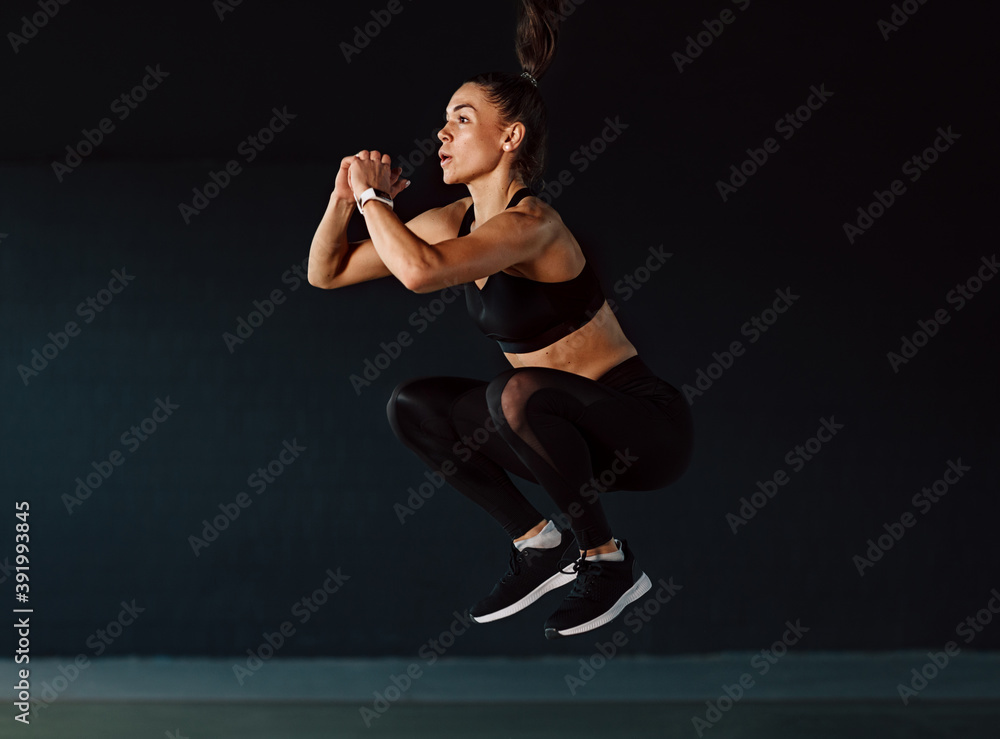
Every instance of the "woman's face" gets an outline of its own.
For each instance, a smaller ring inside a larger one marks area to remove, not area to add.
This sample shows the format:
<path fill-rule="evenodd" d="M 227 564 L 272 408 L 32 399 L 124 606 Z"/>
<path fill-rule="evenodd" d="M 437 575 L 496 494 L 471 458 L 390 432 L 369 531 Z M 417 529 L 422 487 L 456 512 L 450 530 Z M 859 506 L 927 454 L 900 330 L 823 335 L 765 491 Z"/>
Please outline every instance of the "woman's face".
<path fill-rule="evenodd" d="M 445 115 L 447 121 L 437 135 L 442 143 L 439 153 L 444 183 L 449 184 L 463 184 L 494 170 L 502 158 L 504 133 L 494 106 L 487 101 L 481 87 L 472 83 L 466 83 L 455 92 L 448 104 Z"/>

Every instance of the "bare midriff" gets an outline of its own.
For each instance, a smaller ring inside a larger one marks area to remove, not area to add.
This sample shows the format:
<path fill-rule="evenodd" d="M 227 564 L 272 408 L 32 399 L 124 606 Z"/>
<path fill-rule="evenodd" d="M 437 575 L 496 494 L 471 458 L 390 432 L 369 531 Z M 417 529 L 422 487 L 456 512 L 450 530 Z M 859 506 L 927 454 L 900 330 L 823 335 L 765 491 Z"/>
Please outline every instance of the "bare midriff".
<path fill-rule="evenodd" d="M 575 373 L 595 380 L 613 367 L 638 353 L 637 349 L 625 336 L 610 305 L 606 301 L 588 323 L 554 343 L 532 352 L 520 353 L 504 352 L 505 356 L 513 367 L 533 366 L 553 368 Z M 480 290 L 489 278 L 474 281 Z"/>

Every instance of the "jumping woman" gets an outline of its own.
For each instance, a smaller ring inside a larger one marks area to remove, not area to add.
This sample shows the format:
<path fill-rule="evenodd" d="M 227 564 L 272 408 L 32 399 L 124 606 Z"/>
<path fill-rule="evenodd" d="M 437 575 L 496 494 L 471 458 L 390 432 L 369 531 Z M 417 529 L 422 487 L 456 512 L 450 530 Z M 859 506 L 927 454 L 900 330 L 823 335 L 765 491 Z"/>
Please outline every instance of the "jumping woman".
<path fill-rule="evenodd" d="M 550 590 L 574 584 L 560 606 L 544 623 L 545 636 L 552 638 L 582 633 L 606 624 L 651 588 L 650 579 L 639 567 L 626 539 L 614 538 L 599 497 L 608 490 L 655 490 L 675 482 L 689 465 L 693 432 L 691 413 L 683 393 L 651 371 L 623 332 L 580 245 L 555 210 L 532 191 L 542 174 L 546 147 L 546 110 L 536 85 L 552 61 L 557 37 L 558 1 L 521 0 L 517 28 L 517 53 L 523 72 L 476 75 L 457 88 L 446 109 L 439 153 L 444 183 L 466 185 L 470 196 L 424 212 L 404 224 L 393 211 L 393 198 L 410 184 L 388 156 L 371 149 L 343 158 L 330 201 L 310 247 L 308 274 L 310 284 L 327 290 L 391 275 L 416 294 L 462 288 L 473 323 L 500 346 L 511 366 L 490 381 L 454 376 L 419 377 L 402 382 L 393 391 L 387 405 L 388 422 L 399 440 L 461 493 L 486 510 L 511 538 L 509 569 L 489 594 L 468 609 L 471 619 L 482 624 L 518 613 Z M 559 509 L 562 528 L 541 515 L 512 482 L 510 473 L 543 487 Z M 364 217 L 370 238 L 348 243 L 345 229 L 356 206 Z M 609 211 L 626 203 L 608 203 Z"/>

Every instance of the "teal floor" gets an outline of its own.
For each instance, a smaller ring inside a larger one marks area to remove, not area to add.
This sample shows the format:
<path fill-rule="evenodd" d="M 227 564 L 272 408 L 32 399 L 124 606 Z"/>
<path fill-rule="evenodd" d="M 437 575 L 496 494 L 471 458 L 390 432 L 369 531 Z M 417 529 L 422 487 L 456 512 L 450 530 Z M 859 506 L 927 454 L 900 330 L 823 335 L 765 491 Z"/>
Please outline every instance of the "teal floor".
<path fill-rule="evenodd" d="M 614 657 L 590 671 L 584 684 L 569 681 L 583 671 L 580 657 L 525 659 L 454 657 L 428 665 L 406 657 L 360 659 L 316 658 L 271 659 L 249 678 L 235 679 L 233 658 L 104 657 L 75 672 L 71 656 L 32 658 L 30 725 L 14 720 L 15 663 L 0 660 L 0 694 L 8 708 L 0 718 L 0 739 L 319 739 L 397 737 L 412 739 L 520 739 L 568 737 L 575 739 L 895 739 L 1000 739 L 1000 652 L 962 653 L 903 703 L 898 689 L 927 659 L 927 650 L 879 653 L 789 653 L 764 675 L 753 669 L 755 653 L 741 652 L 663 657 Z M 734 704 L 728 697 L 742 677 L 756 680 Z M 416 665 L 423 671 L 401 691 L 393 686 Z"/>
<path fill-rule="evenodd" d="M 700 737 L 691 719 L 705 716 L 705 703 L 609 703 L 411 704 L 393 705 L 367 728 L 357 705 L 209 703 L 199 704 L 155 703 L 56 703 L 38 714 L 28 728 L 15 723 L 15 728 L 0 728 L 0 736 L 57 739 L 136 739 L 140 737 L 183 739 L 338 739 L 393 737 L 448 739 L 551 739 L 555 737 L 626 739 L 671 739 L 675 737 Z M 995 702 L 955 702 L 902 705 L 878 702 L 799 702 L 768 704 L 737 704 L 709 728 L 702 727 L 702 736 L 711 738 L 822 739 L 900 739 L 929 738 L 994 739 L 1000 735 L 1000 706 Z"/>

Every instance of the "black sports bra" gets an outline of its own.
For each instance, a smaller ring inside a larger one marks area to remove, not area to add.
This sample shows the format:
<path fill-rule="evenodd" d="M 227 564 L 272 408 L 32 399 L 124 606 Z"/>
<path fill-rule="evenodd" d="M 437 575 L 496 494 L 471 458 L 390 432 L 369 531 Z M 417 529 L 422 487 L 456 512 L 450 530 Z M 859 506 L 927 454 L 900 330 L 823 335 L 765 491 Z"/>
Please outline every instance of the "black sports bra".
<path fill-rule="evenodd" d="M 481 291 L 474 282 L 464 283 L 468 313 L 480 330 L 488 337 L 497 341 L 505 353 L 524 353 L 538 350 L 555 342 L 588 323 L 604 304 L 605 296 L 595 273 L 587 261 L 581 271 L 574 279 L 558 282 L 542 282 L 512 275 L 502 271 L 490 275 Z M 458 237 L 469 234 L 474 216 L 474 207 L 470 206 L 459 230 Z M 534 194 L 527 188 L 522 188 L 512 198 L 506 208 L 514 206 L 525 197 Z"/>

